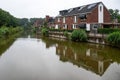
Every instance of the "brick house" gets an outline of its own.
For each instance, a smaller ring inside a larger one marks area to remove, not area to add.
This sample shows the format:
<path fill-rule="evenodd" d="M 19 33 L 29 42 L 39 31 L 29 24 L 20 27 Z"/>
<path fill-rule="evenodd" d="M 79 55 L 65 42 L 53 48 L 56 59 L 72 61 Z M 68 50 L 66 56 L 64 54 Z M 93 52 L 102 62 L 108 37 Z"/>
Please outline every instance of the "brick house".
<path fill-rule="evenodd" d="M 48 24 L 49 28 L 53 28 L 55 25 L 55 19 L 54 18 L 49 16 L 50 15 L 46 15 L 45 22 L 47 22 L 47 26 Z"/>
<path fill-rule="evenodd" d="M 55 28 L 58 29 L 58 28 L 62 29 L 66 29 L 70 30 L 80 28 L 86 29 L 87 31 L 91 31 L 99 27 L 110 27 L 111 24 L 109 23 L 111 23 L 110 14 L 108 10 L 102 2 L 96 2 L 98 3 L 94 3 L 90 4 L 77 7 L 64 10 L 60 11 L 59 12 L 59 17 L 58 15 L 55 19 Z"/>

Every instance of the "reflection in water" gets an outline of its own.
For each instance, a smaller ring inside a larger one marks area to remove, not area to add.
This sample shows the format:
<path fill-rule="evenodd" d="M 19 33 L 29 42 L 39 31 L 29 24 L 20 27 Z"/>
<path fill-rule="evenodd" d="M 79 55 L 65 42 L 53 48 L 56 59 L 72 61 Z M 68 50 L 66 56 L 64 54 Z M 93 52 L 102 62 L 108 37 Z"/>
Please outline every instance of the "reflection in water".
<path fill-rule="evenodd" d="M 1 55 L 0 62 L 0 80 L 120 80 L 120 53 L 119 49 L 115 49 L 107 46 L 95 44 L 79 43 L 72 42 L 61 40 L 52 39 L 46 38 L 36 39 L 38 38 L 33 38 L 32 36 L 28 36 L 26 35 L 27 38 L 19 38 L 12 44 L 10 48 L 5 51 L 3 55 Z"/>
<path fill-rule="evenodd" d="M 56 54 L 60 56 L 60 60 L 64 62 L 70 62 L 74 65 L 77 65 L 78 67 L 82 67 L 86 69 L 87 70 L 91 70 L 91 71 L 96 73 L 102 76 L 107 69 L 110 65 L 111 64 L 114 62 L 117 62 L 119 65 L 120 61 L 120 51 L 117 49 L 112 48 L 108 46 L 95 44 L 78 43 L 77 43 L 65 41 L 61 41 L 50 39 L 51 40 L 45 39 L 42 40 L 46 42 L 47 49 L 49 45 L 49 47 L 52 45 L 57 44 L 56 49 Z"/>
<path fill-rule="evenodd" d="M 21 33 L 16 33 L 18 34 L 7 36 L 9 37 L 4 38 L 0 38 L 0 54 L 1 56 L 3 52 L 4 53 L 12 44 L 18 36 L 20 36 Z"/>

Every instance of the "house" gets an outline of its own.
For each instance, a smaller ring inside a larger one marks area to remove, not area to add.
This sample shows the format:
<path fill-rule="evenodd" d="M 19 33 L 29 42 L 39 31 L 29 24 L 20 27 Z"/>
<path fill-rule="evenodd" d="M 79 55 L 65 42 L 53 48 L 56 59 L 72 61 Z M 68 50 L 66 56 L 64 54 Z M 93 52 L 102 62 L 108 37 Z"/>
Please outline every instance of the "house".
<path fill-rule="evenodd" d="M 55 19 L 54 18 L 49 16 L 50 15 L 46 15 L 45 22 L 46 22 L 48 27 L 51 28 L 53 28 L 55 25 Z"/>
<path fill-rule="evenodd" d="M 108 10 L 105 5 L 101 2 L 96 2 L 98 3 L 94 3 L 90 4 L 77 7 L 64 10 L 59 11 L 59 15 L 55 18 L 55 28 L 58 29 L 58 28 L 63 29 L 67 29 L 69 30 L 81 28 L 82 29 L 86 29 L 88 31 L 96 30 L 97 28 L 102 27 L 102 28 L 107 27 L 107 28 L 111 26 L 112 22 L 111 24 L 110 14 Z"/>
<path fill-rule="evenodd" d="M 33 21 L 33 25 L 35 28 L 39 28 L 43 26 L 41 25 L 43 25 L 44 21 L 42 18 L 38 18 L 37 20 L 37 18 Z"/>

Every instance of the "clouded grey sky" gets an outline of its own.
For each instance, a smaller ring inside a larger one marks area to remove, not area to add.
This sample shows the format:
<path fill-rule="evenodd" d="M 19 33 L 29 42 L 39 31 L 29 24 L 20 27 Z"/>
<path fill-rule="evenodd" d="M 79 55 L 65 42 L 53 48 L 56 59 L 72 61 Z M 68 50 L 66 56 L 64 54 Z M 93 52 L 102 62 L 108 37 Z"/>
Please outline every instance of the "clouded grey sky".
<path fill-rule="evenodd" d="M 20 18 L 27 17 L 25 18 L 40 17 L 45 17 L 45 15 L 56 16 L 58 15 L 60 10 L 68 9 L 74 7 L 76 7 L 88 4 L 102 1 L 108 9 L 112 8 L 113 9 L 119 9 L 120 11 L 120 0 L 0 0 L 0 8 L 9 12 L 14 16 Z"/>

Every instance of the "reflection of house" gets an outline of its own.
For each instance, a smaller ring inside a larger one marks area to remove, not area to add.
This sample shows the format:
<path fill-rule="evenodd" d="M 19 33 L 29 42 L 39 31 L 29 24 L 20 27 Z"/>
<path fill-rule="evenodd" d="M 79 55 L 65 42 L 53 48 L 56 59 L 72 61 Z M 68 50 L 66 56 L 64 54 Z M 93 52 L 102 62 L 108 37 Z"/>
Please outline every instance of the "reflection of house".
<path fill-rule="evenodd" d="M 103 45 L 90 44 L 82 43 L 75 43 L 67 41 L 63 41 L 59 40 L 56 38 L 42 38 L 42 41 L 46 43 L 46 48 L 48 48 L 52 47 L 56 48 L 56 53 L 59 57 L 60 60 L 64 62 L 69 62 L 76 66 L 81 67 L 87 70 L 91 71 L 100 75 L 103 75 L 104 73 L 112 62 L 114 61 L 118 63 L 120 63 L 120 57 L 119 59 L 120 54 L 119 49 L 112 49 L 111 51 L 111 48 L 106 46 L 106 47 Z M 116 55 L 113 54 L 116 53 Z"/>
<path fill-rule="evenodd" d="M 112 24 L 113 26 L 116 24 L 111 23 L 110 16 L 110 14 L 108 10 L 102 2 L 97 2 L 99 3 L 95 3 L 81 6 L 77 7 L 64 10 L 60 11 L 59 12 L 59 16 L 56 17 L 55 22 L 56 25 L 55 26 L 56 29 L 60 28 L 63 29 L 70 29 L 68 30 L 79 28 L 86 29 L 88 31 L 94 30 L 94 28 L 97 28 L 102 26 L 103 27 L 110 27 Z M 119 23 L 118 25 L 120 25 Z"/>
<path fill-rule="evenodd" d="M 85 49 L 85 51 L 82 50 L 82 49 L 79 51 L 78 51 L 71 49 L 72 48 L 67 46 L 61 45 L 59 44 L 56 48 L 56 54 L 60 56 L 60 60 L 65 61 L 63 62 L 68 61 L 74 64 L 75 65 L 80 66 L 78 67 L 82 67 L 88 70 L 90 70 L 100 75 L 102 75 L 109 66 L 111 62 L 110 60 L 104 60 L 101 56 L 96 53 L 96 51 L 91 51 L 91 49 Z"/>

